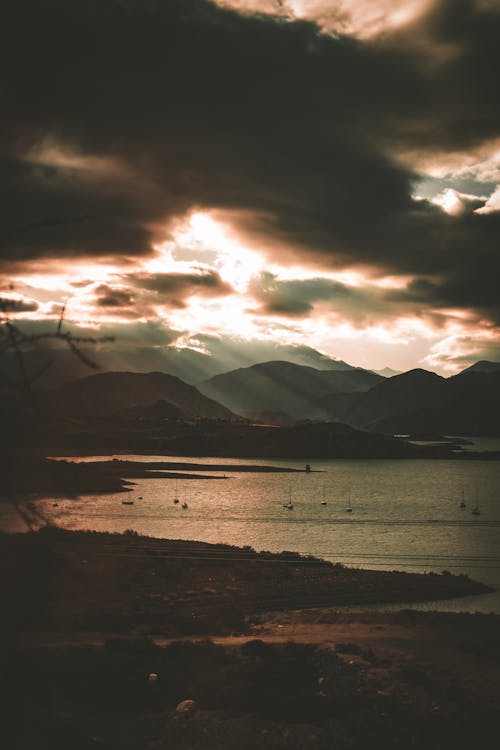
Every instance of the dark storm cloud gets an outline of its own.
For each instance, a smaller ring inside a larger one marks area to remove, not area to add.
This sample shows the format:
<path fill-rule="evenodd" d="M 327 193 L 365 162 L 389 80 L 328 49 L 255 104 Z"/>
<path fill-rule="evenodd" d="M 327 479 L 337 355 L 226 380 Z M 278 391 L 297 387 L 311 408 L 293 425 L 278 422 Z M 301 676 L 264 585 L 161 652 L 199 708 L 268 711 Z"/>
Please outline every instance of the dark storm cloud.
<path fill-rule="evenodd" d="M 302 317 L 312 312 L 315 302 L 328 302 L 333 307 L 339 301 L 345 311 L 347 301 L 357 296 L 353 290 L 341 283 L 324 278 L 315 278 L 304 280 L 297 280 L 279 281 L 275 275 L 266 272 L 261 274 L 251 285 L 249 290 L 262 305 L 259 312 L 266 315 L 273 314 L 295 317 Z"/>
<path fill-rule="evenodd" d="M 498 324 L 500 320 L 498 285 L 496 281 L 498 274 L 492 276 L 492 268 L 494 268 L 495 258 L 483 267 L 474 264 L 481 254 L 480 250 L 473 252 L 469 263 L 450 268 L 447 274 L 442 274 L 438 280 L 433 280 L 426 278 L 417 278 L 410 282 L 404 289 L 390 290 L 385 294 L 385 299 L 388 304 L 399 303 L 410 309 L 414 308 L 416 313 L 427 308 L 469 308 L 475 311 L 477 318 L 482 318 L 491 323 Z"/>
<path fill-rule="evenodd" d="M 252 312 L 260 315 L 299 318 L 310 315 L 321 305 L 322 312 L 329 312 L 340 316 L 357 327 L 378 323 L 396 317 L 411 315 L 424 318 L 435 327 L 441 326 L 447 321 L 443 310 L 465 306 L 476 311 L 476 324 L 482 317 L 495 322 L 498 297 L 496 278 L 489 277 L 479 269 L 474 278 L 465 280 L 451 268 L 448 277 L 441 281 L 434 281 L 428 278 L 415 278 L 400 288 L 392 289 L 374 285 L 350 286 L 324 277 L 290 280 L 280 280 L 273 274 L 263 273 L 252 282 L 249 291 L 260 306 Z"/>
<path fill-rule="evenodd" d="M 114 289 L 105 283 L 95 289 L 96 301 L 96 305 L 100 307 L 128 307 L 134 304 L 134 298 L 127 290 L 119 289 Z"/>
<path fill-rule="evenodd" d="M 328 312 L 339 316 L 356 327 L 376 324 L 391 318 L 407 315 L 426 316 L 433 325 L 441 325 L 443 321 L 439 316 L 431 318 L 427 309 L 422 303 L 435 303 L 438 293 L 438 287 L 423 278 L 410 282 L 406 288 L 392 290 L 374 285 L 351 286 L 323 277 L 282 281 L 270 273 L 264 273 L 253 281 L 250 291 L 261 306 L 253 312 L 263 315 L 271 315 L 294 318 L 313 314 L 316 308 L 321 305 L 322 312 Z"/>
<path fill-rule="evenodd" d="M 110 172 L 93 172 L 64 166 L 50 167 L 33 161 L 30 156 L 24 157 L 20 152 L 17 158 L 5 158 L 0 161 L 0 191 L 2 195 L 2 230 L 0 238 L 0 258 L 9 264 L 33 258 L 81 255 L 137 255 L 150 251 L 151 234 L 145 223 L 157 220 L 159 213 L 158 199 L 152 187 L 139 187 L 134 191 L 131 180 Z M 32 134 L 30 146 L 35 144 L 37 138 L 43 138 L 43 127 L 38 135 Z M 23 123 L 17 125 L 22 133 Z M 14 151 L 17 144 L 10 144 Z M 33 121 L 38 117 L 34 111 Z"/>
<path fill-rule="evenodd" d="M 189 297 L 196 295 L 207 297 L 218 297 L 233 293 L 233 288 L 221 279 L 220 275 L 213 270 L 200 269 L 199 273 L 136 273 L 116 275 L 117 283 L 103 283 L 96 286 L 88 281 L 83 286 L 87 286 L 97 308 L 110 309 L 115 314 L 131 318 L 135 317 L 152 318 L 157 316 L 157 306 L 172 308 L 184 308 Z"/>
<path fill-rule="evenodd" d="M 198 273 L 154 273 L 150 274 L 144 273 L 131 274 L 123 277 L 130 283 L 143 290 L 147 290 L 157 294 L 156 303 L 174 307 L 184 307 L 186 298 L 195 295 L 214 297 L 231 294 L 234 290 L 227 282 L 223 281 L 217 272 L 210 270 L 202 270 Z"/>
<path fill-rule="evenodd" d="M 11 154 L 3 174 L 3 257 L 9 260 L 72 254 L 144 254 L 169 218 L 192 207 L 228 209 L 241 218 L 239 226 L 284 255 L 328 265 L 369 265 L 391 272 L 432 277 L 439 303 L 481 304 L 497 319 L 499 315 L 490 279 L 497 275 L 500 214 L 448 216 L 426 201 L 415 202 L 411 197 L 417 175 L 394 161 L 391 154 L 413 150 L 428 154 L 471 148 L 498 134 L 500 107 L 495 73 L 500 35 L 500 15 L 494 6 L 479 5 L 471 0 L 439 0 L 422 20 L 408 29 L 370 42 L 322 36 L 313 24 L 243 16 L 220 9 L 203 0 L 88 0 L 81 2 L 18 0 L 4 6 L 0 23 L 2 69 L 12 71 L 3 92 L 5 150 Z M 83 155 L 108 159 L 117 168 L 88 170 L 81 167 L 52 167 L 33 161 L 32 150 L 49 138 Z M 49 225 L 53 217 L 90 217 L 78 224 Z"/>
<path fill-rule="evenodd" d="M 0 297 L 0 313 L 25 312 L 32 312 L 37 310 L 39 306 L 37 302 L 33 300 L 25 300 L 10 298 L 6 298 Z"/>

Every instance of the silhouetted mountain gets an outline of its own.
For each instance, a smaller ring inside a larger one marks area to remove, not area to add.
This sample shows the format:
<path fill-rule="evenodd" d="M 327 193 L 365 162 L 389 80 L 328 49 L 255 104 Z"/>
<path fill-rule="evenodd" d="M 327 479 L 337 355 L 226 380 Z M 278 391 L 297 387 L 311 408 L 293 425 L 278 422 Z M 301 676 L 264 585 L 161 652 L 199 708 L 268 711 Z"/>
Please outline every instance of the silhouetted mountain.
<path fill-rule="evenodd" d="M 350 424 L 367 429 L 374 429 L 383 433 L 404 434 L 432 433 L 454 435 L 500 435 L 500 369 L 488 372 L 474 366 L 455 376 L 445 379 L 424 371 L 414 371 L 388 380 L 362 395 L 348 413 L 347 420 Z"/>
<path fill-rule="evenodd" d="M 150 420 L 155 421 L 165 419 L 181 419 L 186 417 L 185 413 L 177 406 L 171 403 L 166 402 L 163 398 L 151 404 L 143 405 L 136 405 L 121 412 L 120 415 L 124 418 Z"/>
<path fill-rule="evenodd" d="M 75 381 L 46 395 L 52 407 L 58 412 L 67 415 L 95 417 L 126 414 L 133 410 L 148 406 L 162 402 L 164 412 L 168 405 L 175 416 L 229 419 L 236 417 L 224 407 L 202 394 L 194 387 L 185 383 L 177 377 L 157 372 L 148 373 L 108 372 L 89 376 Z"/>
<path fill-rule="evenodd" d="M 334 370 L 319 370 L 282 361 L 272 361 L 232 371 L 212 378 L 198 385 L 199 390 L 206 395 L 218 401 L 237 413 L 247 415 L 252 415 L 267 411 L 279 411 L 296 419 L 317 418 L 317 413 L 311 405 L 312 400 L 326 394 L 344 392 L 365 391 L 383 378 L 367 370 L 355 368 Z"/>
<path fill-rule="evenodd" d="M 349 424 L 366 429 L 376 429 L 379 422 L 389 417 L 393 418 L 402 416 L 420 409 L 432 407 L 447 397 L 448 391 L 446 379 L 434 373 L 421 369 L 414 369 L 402 374 L 384 380 L 376 385 L 356 400 L 346 417 Z"/>
<path fill-rule="evenodd" d="M 477 362 L 469 367 L 463 370 L 459 375 L 463 375 L 467 373 L 489 373 L 500 372 L 500 363 L 484 360 L 482 360 Z"/>
<path fill-rule="evenodd" d="M 363 394 L 358 391 L 350 393 L 328 393 L 310 401 L 308 406 L 310 419 L 320 421 L 348 422 L 348 416 L 351 410 Z"/>

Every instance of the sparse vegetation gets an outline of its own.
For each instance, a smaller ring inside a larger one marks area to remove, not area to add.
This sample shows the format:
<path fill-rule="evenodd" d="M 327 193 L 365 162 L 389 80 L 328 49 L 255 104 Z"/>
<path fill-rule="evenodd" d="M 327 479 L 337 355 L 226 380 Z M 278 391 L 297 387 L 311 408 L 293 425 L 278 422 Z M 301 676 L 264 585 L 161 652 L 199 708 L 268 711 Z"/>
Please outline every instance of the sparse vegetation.
<path fill-rule="evenodd" d="M 144 748 L 249 750 L 314 750 L 393 749 L 458 750 L 484 744 L 496 726 L 496 711 L 492 705 L 483 705 L 478 697 L 456 688 L 427 666 L 406 667 L 402 658 L 384 670 L 376 660 L 365 660 L 352 649 L 342 653 L 308 644 L 274 643 L 251 640 L 238 647 L 222 647 L 208 640 L 195 643 L 183 641 L 160 647 L 146 637 L 124 640 L 112 638 L 99 647 L 84 646 L 71 649 L 15 648 L 2 652 L 2 679 L 9 688 L 6 694 L 7 722 L 1 730 L 8 747 L 20 747 L 24 750 L 103 747 L 109 750 Z M 188 699 L 188 710 L 179 711 Z M 31 721 L 22 720 L 27 711 Z"/>

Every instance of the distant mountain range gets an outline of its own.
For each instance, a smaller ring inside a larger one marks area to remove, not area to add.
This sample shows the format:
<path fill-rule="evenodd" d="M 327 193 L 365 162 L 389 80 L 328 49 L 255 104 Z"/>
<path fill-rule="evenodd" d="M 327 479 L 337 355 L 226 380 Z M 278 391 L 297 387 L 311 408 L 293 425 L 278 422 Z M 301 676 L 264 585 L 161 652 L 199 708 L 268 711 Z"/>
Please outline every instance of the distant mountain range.
<path fill-rule="evenodd" d="M 319 397 L 334 393 L 364 392 L 382 380 L 382 376 L 363 369 L 350 367 L 327 370 L 320 370 L 283 361 L 272 361 L 234 370 L 217 376 L 198 384 L 198 389 L 207 396 L 223 404 L 232 411 L 242 415 L 252 417 L 261 412 L 279 412 L 295 419 L 315 418 L 322 415 L 314 406 L 314 400 Z"/>
<path fill-rule="evenodd" d="M 96 362 L 102 372 L 115 372 L 122 371 L 142 373 L 161 372 L 176 376 L 187 383 L 195 385 L 212 377 L 239 368 L 243 362 L 248 366 L 268 361 L 284 361 L 321 370 L 347 370 L 356 368 L 346 362 L 329 357 L 310 347 L 304 346 L 281 345 L 270 342 L 249 342 L 220 340 L 213 337 L 200 337 L 200 345 L 206 349 L 206 353 L 188 347 L 180 348 L 173 346 L 155 346 L 134 342 L 118 340 L 97 346 L 79 345 L 86 357 Z M 23 354 L 23 369 L 31 376 L 36 376 L 37 387 L 54 388 L 89 374 L 87 365 L 66 348 L 47 347 L 30 350 Z M 20 377 L 19 361 L 15 352 L 7 352 L 2 354 L 2 373 L 15 380 Z"/>
<path fill-rule="evenodd" d="M 408 402 L 406 406 L 402 403 L 388 408 L 385 415 L 379 414 L 375 421 L 368 421 L 359 404 L 357 414 L 352 414 L 348 422 L 364 429 L 371 429 L 390 434 L 407 434 L 428 432 L 452 435 L 469 435 L 500 436 L 500 366 L 496 363 L 487 363 L 493 367 L 484 369 L 479 362 L 479 368 L 474 366 L 452 377 L 431 383 L 428 378 L 419 378 L 413 384 L 405 382 L 405 374 L 397 377 L 404 379 L 399 388 L 401 393 L 407 384 Z M 378 398 L 376 392 L 372 398 Z M 397 378 L 390 378 L 389 383 Z"/>
<path fill-rule="evenodd" d="M 24 396 L 18 389 L 0 394 L 0 410 L 11 426 L 23 424 L 16 414 L 31 414 L 34 395 L 47 422 L 56 430 L 58 419 L 94 420 L 104 418 L 119 419 L 125 422 L 162 423 L 166 421 L 202 419 L 241 422 L 242 417 L 253 422 L 278 425 L 291 425 L 297 422 L 339 422 L 355 429 L 390 434 L 500 435 L 500 363 L 481 361 L 448 379 L 420 368 L 386 378 L 374 372 L 336 362 L 331 369 L 321 369 L 285 361 L 269 361 L 234 370 L 205 380 L 196 387 L 166 373 L 106 372 L 80 378 L 60 387 Z M 27 417 L 26 430 L 32 419 Z"/>
<path fill-rule="evenodd" d="M 387 378 L 359 368 L 330 371 L 323 371 L 286 362 L 269 362 L 240 369 L 211 378 L 197 386 L 204 394 L 223 404 L 233 412 L 252 418 L 264 416 L 271 421 L 276 413 L 276 423 L 285 423 L 287 417 L 291 420 L 336 421 L 345 423 L 355 428 L 391 434 L 433 433 L 450 434 L 500 435 L 500 363 L 481 361 L 454 376 L 446 378 L 420 368 Z"/>
<path fill-rule="evenodd" d="M 359 429 L 371 430 L 388 434 L 436 433 L 454 435 L 500 435 L 500 364 L 483 362 L 449 378 L 444 378 L 426 370 L 417 369 L 383 380 L 363 394 L 338 394 L 328 395 L 316 400 L 315 405 L 324 407 L 320 418 L 326 420 L 339 420 Z"/>

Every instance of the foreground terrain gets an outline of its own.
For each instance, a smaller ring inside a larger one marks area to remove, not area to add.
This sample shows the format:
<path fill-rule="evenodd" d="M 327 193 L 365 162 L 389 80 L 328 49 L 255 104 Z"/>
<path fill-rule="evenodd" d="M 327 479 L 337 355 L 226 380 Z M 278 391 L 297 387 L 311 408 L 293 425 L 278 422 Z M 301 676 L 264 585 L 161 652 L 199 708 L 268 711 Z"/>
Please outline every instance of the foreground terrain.
<path fill-rule="evenodd" d="M 354 569 L 289 552 L 275 554 L 228 546 L 178 540 L 151 539 L 131 532 L 122 535 L 87 532 L 73 532 L 47 527 L 38 532 L 1 536 L 0 555 L 0 577 L 4 610 L 4 626 L 25 640 L 41 639 L 45 642 L 60 639 L 86 642 L 120 634 L 138 636 L 150 635 L 168 637 L 245 633 L 254 619 L 269 611 L 345 605 L 364 605 L 376 602 L 405 602 L 446 598 L 486 592 L 488 588 L 463 576 L 408 573 Z"/>
<path fill-rule="evenodd" d="M 26 750 L 91 749 L 245 750 L 389 748 L 457 749 L 484 745 L 495 727 L 500 703 L 500 624 L 498 616 L 423 612 L 371 613 L 356 611 L 369 602 L 440 598 L 484 591 L 485 587 L 464 577 L 355 570 L 290 553 L 272 554 L 221 545 L 144 538 L 131 532 L 123 535 L 71 532 L 48 528 L 36 533 L 2 535 L 0 548 L 2 609 L 0 653 L 5 715 L 0 731 L 4 746 Z M 334 606 L 350 603 L 356 610 L 335 611 Z"/>
<path fill-rule="evenodd" d="M 284 749 L 421 748 L 432 749 L 485 747 L 496 728 L 499 705 L 500 644 L 497 619 L 486 616 L 444 617 L 411 613 L 398 615 L 341 617 L 330 613 L 314 613 L 319 625 L 294 615 L 294 625 L 271 621 L 254 637 L 156 643 L 151 639 L 107 639 L 103 645 L 12 647 L 3 655 L 2 676 L 10 688 L 3 706 L 8 709 L 2 732 L 7 747 L 91 749 L 164 748 L 170 750 L 279 750 Z"/>

